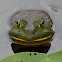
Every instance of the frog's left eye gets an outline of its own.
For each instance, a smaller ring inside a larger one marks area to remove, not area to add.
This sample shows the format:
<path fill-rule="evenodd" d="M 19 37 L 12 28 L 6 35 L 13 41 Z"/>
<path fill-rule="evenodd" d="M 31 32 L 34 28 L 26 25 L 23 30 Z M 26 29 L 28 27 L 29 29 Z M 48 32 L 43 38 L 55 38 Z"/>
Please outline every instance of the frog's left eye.
<path fill-rule="evenodd" d="M 42 27 L 44 23 L 45 22 L 43 22 L 39 24 L 39 27 Z"/>
<path fill-rule="evenodd" d="M 21 28 L 21 24 L 20 25 L 19 23 L 18 28 Z"/>

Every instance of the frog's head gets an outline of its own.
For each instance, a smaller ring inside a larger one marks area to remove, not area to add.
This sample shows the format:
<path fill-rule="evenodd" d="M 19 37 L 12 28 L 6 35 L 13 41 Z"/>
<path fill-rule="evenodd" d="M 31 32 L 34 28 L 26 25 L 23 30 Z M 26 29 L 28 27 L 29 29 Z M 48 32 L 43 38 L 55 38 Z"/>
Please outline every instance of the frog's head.
<path fill-rule="evenodd" d="M 19 20 L 18 22 L 16 22 L 16 25 L 9 31 L 10 36 L 13 39 L 17 40 L 18 41 L 28 42 L 28 43 L 37 42 L 40 41 L 40 43 L 44 42 L 45 40 L 52 38 L 53 35 L 54 35 L 54 31 L 52 29 L 50 29 L 46 26 L 46 22 L 41 19 L 39 21 L 35 21 L 33 22 L 34 26 L 35 27 L 34 30 L 30 32 L 32 32 L 32 34 L 28 35 L 28 33 L 26 29 L 23 28 L 26 26 L 27 23 L 25 20 L 23 21 L 22 20 Z M 43 41 L 41 42 L 41 41 Z"/>

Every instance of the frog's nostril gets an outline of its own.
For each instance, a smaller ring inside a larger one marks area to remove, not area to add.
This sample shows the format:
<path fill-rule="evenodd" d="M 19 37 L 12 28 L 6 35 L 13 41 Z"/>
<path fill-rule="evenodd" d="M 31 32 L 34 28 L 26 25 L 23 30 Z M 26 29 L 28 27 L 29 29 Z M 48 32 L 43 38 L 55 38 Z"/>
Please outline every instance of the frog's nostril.
<path fill-rule="evenodd" d="M 42 26 L 44 23 L 45 22 L 42 22 Z"/>
<path fill-rule="evenodd" d="M 36 53 L 33 54 L 36 55 Z"/>

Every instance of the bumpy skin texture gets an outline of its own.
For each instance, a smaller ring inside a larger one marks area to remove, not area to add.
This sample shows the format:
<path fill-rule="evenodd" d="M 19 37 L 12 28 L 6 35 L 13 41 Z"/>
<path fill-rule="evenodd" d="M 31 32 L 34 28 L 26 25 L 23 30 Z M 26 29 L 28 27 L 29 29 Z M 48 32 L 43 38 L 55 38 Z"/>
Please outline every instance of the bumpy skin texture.
<path fill-rule="evenodd" d="M 4 59 L 0 61 L 1 62 L 62 62 L 62 50 L 60 51 L 59 51 L 49 54 L 42 53 L 32 52 L 23 52 L 15 54 Z"/>
<path fill-rule="evenodd" d="M 25 21 L 19 20 L 16 24 L 9 32 L 10 36 L 11 36 L 22 39 L 28 41 L 32 41 L 42 38 L 46 37 L 50 35 L 53 36 L 54 35 L 54 31 L 51 29 L 50 29 L 46 26 L 46 22 L 44 22 L 41 18 L 39 21 L 35 21 L 33 22 L 35 29 L 31 31 L 28 30 L 28 31 L 25 29 L 23 28 L 26 26 L 27 22 L 24 20 Z M 29 33 L 30 31 L 30 35 Z"/>

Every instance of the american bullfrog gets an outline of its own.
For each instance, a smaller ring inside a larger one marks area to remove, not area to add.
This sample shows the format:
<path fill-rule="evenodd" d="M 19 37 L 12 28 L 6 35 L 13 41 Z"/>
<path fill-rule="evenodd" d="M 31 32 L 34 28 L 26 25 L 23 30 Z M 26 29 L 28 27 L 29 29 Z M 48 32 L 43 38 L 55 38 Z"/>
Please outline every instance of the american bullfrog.
<path fill-rule="evenodd" d="M 17 20 L 16 23 L 9 32 L 10 37 L 15 41 L 19 42 L 21 44 L 22 43 L 22 44 L 36 44 L 38 42 L 38 43 L 46 43 L 46 40 L 48 40 L 51 39 L 55 32 L 51 28 L 50 26 L 49 27 L 46 25 L 46 21 L 43 20 L 43 19 L 39 19 L 38 21 L 35 21 L 33 22 L 34 28 L 33 30 L 27 30 L 25 28 L 28 23 L 26 20 L 21 20 L 20 18 L 18 21 Z M 49 28 L 50 27 L 50 28 Z"/>

